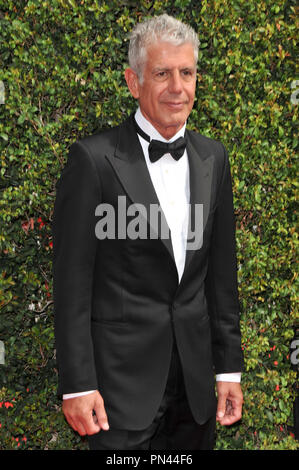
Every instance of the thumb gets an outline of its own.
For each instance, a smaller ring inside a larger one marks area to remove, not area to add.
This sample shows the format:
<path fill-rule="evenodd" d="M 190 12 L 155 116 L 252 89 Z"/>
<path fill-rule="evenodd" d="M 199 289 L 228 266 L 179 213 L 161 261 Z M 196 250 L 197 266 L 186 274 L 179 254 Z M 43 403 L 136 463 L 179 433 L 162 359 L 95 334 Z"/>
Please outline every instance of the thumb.
<path fill-rule="evenodd" d="M 98 396 L 95 402 L 94 406 L 94 410 L 98 423 L 102 429 L 107 430 L 109 429 L 109 425 L 107 415 L 105 410 L 104 403 L 102 396 L 99 393 Z"/>
<path fill-rule="evenodd" d="M 221 418 L 220 419 L 224 417 L 226 410 L 226 395 L 224 394 L 220 394 L 218 397 L 217 414 L 217 418 Z"/>

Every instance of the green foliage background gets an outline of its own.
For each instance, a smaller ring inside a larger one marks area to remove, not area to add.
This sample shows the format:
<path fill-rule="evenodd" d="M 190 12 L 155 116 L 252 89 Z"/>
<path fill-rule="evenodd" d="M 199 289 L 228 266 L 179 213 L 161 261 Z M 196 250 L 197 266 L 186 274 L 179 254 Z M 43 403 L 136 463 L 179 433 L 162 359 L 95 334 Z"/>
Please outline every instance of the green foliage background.
<path fill-rule="evenodd" d="M 236 216 L 242 334 L 246 366 L 242 381 L 245 401 L 243 421 L 229 428 L 218 428 L 216 449 L 296 449 L 297 445 L 292 433 L 292 410 L 295 393 L 295 374 L 290 361 L 290 348 L 296 316 L 297 271 L 296 266 L 297 237 L 295 212 L 297 191 L 295 150 L 297 143 L 295 132 L 298 107 L 291 99 L 291 84 L 296 79 L 295 58 L 296 23 L 295 18 L 295 0 L 191 0 L 161 1 L 27 0 L 0 0 L 1 60 L 0 77 L 5 87 L 5 103 L 0 105 L 1 213 L 0 339 L 6 344 L 6 363 L 0 366 L 0 449 L 86 449 L 86 440 L 71 430 L 64 419 L 56 393 L 57 376 L 54 345 L 51 264 L 51 225 L 56 181 L 65 163 L 68 148 L 73 141 L 102 128 L 120 123 L 135 107 L 126 86 L 123 73 L 127 62 L 128 35 L 134 24 L 147 16 L 167 12 L 192 25 L 198 32 L 201 43 L 199 58 L 196 103 L 189 120 L 189 127 L 223 142 L 229 151 L 232 170 Z"/>

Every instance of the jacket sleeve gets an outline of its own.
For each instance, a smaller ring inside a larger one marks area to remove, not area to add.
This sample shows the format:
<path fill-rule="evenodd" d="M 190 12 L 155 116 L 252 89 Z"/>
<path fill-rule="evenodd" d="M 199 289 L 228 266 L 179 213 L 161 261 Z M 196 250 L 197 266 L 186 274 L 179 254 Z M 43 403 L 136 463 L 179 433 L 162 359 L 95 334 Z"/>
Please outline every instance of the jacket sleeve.
<path fill-rule="evenodd" d="M 218 191 L 214 216 L 206 282 L 206 295 L 211 323 L 214 365 L 216 374 L 239 372 L 243 370 L 243 356 L 241 346 L 241 340 L 239 320 L 240 316 L 237 280 L 237 268 L 235 238 L 235 221 L 231 177 L 229 161 L 226 150 L 222 145 L 224 162 Z"/>
<path fill-rule="evenodd" d="M 95 208 L 100 202 L 100 184 L 93 160 L 82 143 L 78 142 L 70 146 L 68 160 L 56 185 L 56 197 L 54 208 L 52 229 L 53 239 L 53 286 L 54 308 L 54 324 L 58 373 L 58 394 L 74 393 L 98 388 L 94 362 L 93 347 L 90 328 L 93 273 L 97 244 L 95 233 Z"/>

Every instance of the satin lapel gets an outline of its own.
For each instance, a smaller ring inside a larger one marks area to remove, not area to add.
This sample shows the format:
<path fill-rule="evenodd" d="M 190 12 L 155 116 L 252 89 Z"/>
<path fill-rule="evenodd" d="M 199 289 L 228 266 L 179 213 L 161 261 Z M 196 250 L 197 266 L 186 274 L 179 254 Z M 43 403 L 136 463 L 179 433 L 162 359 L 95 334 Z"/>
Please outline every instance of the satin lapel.
<path fill-rule="evenodd" d="M 119 139 L 114 155 L 106 155 L 107 160 L 109 161 L 132 204 L 141 204 L 145 207 L 147 216 L 147 221 L 152 229 L 158 236 L 155 221 L 149 217 L 151 205 L 159 206 L 159 202 L 153 185 L 150 176 L 145 160 L 141 146 L 132 121 L 132 117 L 129 117 L 120 128 Z M 161 239 L 174 261 L 173 250 L 170 235 L 170 231 L 168 227 L 164 213 L 161 208 L 161 224 L 165 229 L 163 233 L 167 232 L 167 237 L 161 237 Z"/>
<path fill-rule="evenodd" d="M 190 198 L 189 215 L 190 219 L 189 224 L 189 231 L 184 272 L 186 271 L 196 250 L 200 249 L 204 239 L 198 235 L 203 234 L 209 214 L 211 194 L 211 185 L 213 173 L 214 155 L 212 154 L 204 159 L 200 149 L 194 148 L 187 130 L 187 152 L 189 161 L 190 177 Z M 199 217 L 200 211 L 197 212 L 196 205 L 202 205 L 202 218 Z M 193 244 L 191 234 L 194 238 L 194 232 L 196 229 L 196 243 Z"/>

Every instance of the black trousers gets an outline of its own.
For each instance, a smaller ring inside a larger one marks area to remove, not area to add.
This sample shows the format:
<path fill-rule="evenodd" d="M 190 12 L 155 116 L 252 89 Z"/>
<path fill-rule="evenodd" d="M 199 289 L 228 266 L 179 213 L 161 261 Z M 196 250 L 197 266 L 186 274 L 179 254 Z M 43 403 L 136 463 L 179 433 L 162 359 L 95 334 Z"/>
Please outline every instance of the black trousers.
<path fill-rule="evenodd" d="M 194 419 L 190 410 L 185 390 L 183 375 L 178 351 L 176 345 L 174 344 L 172 356 L 166 388 L 161 404 L 151 425 L 144 430 L 136 431 L 115 429 L 111 428 L 107 431 L 102 430 L 98 433 L 88 437 L 89 446 L 91 450 L 212 450 L 214 446 L 216 419 L 215 415 L 210 418 L 206 423 L 199 425 Z"/>

